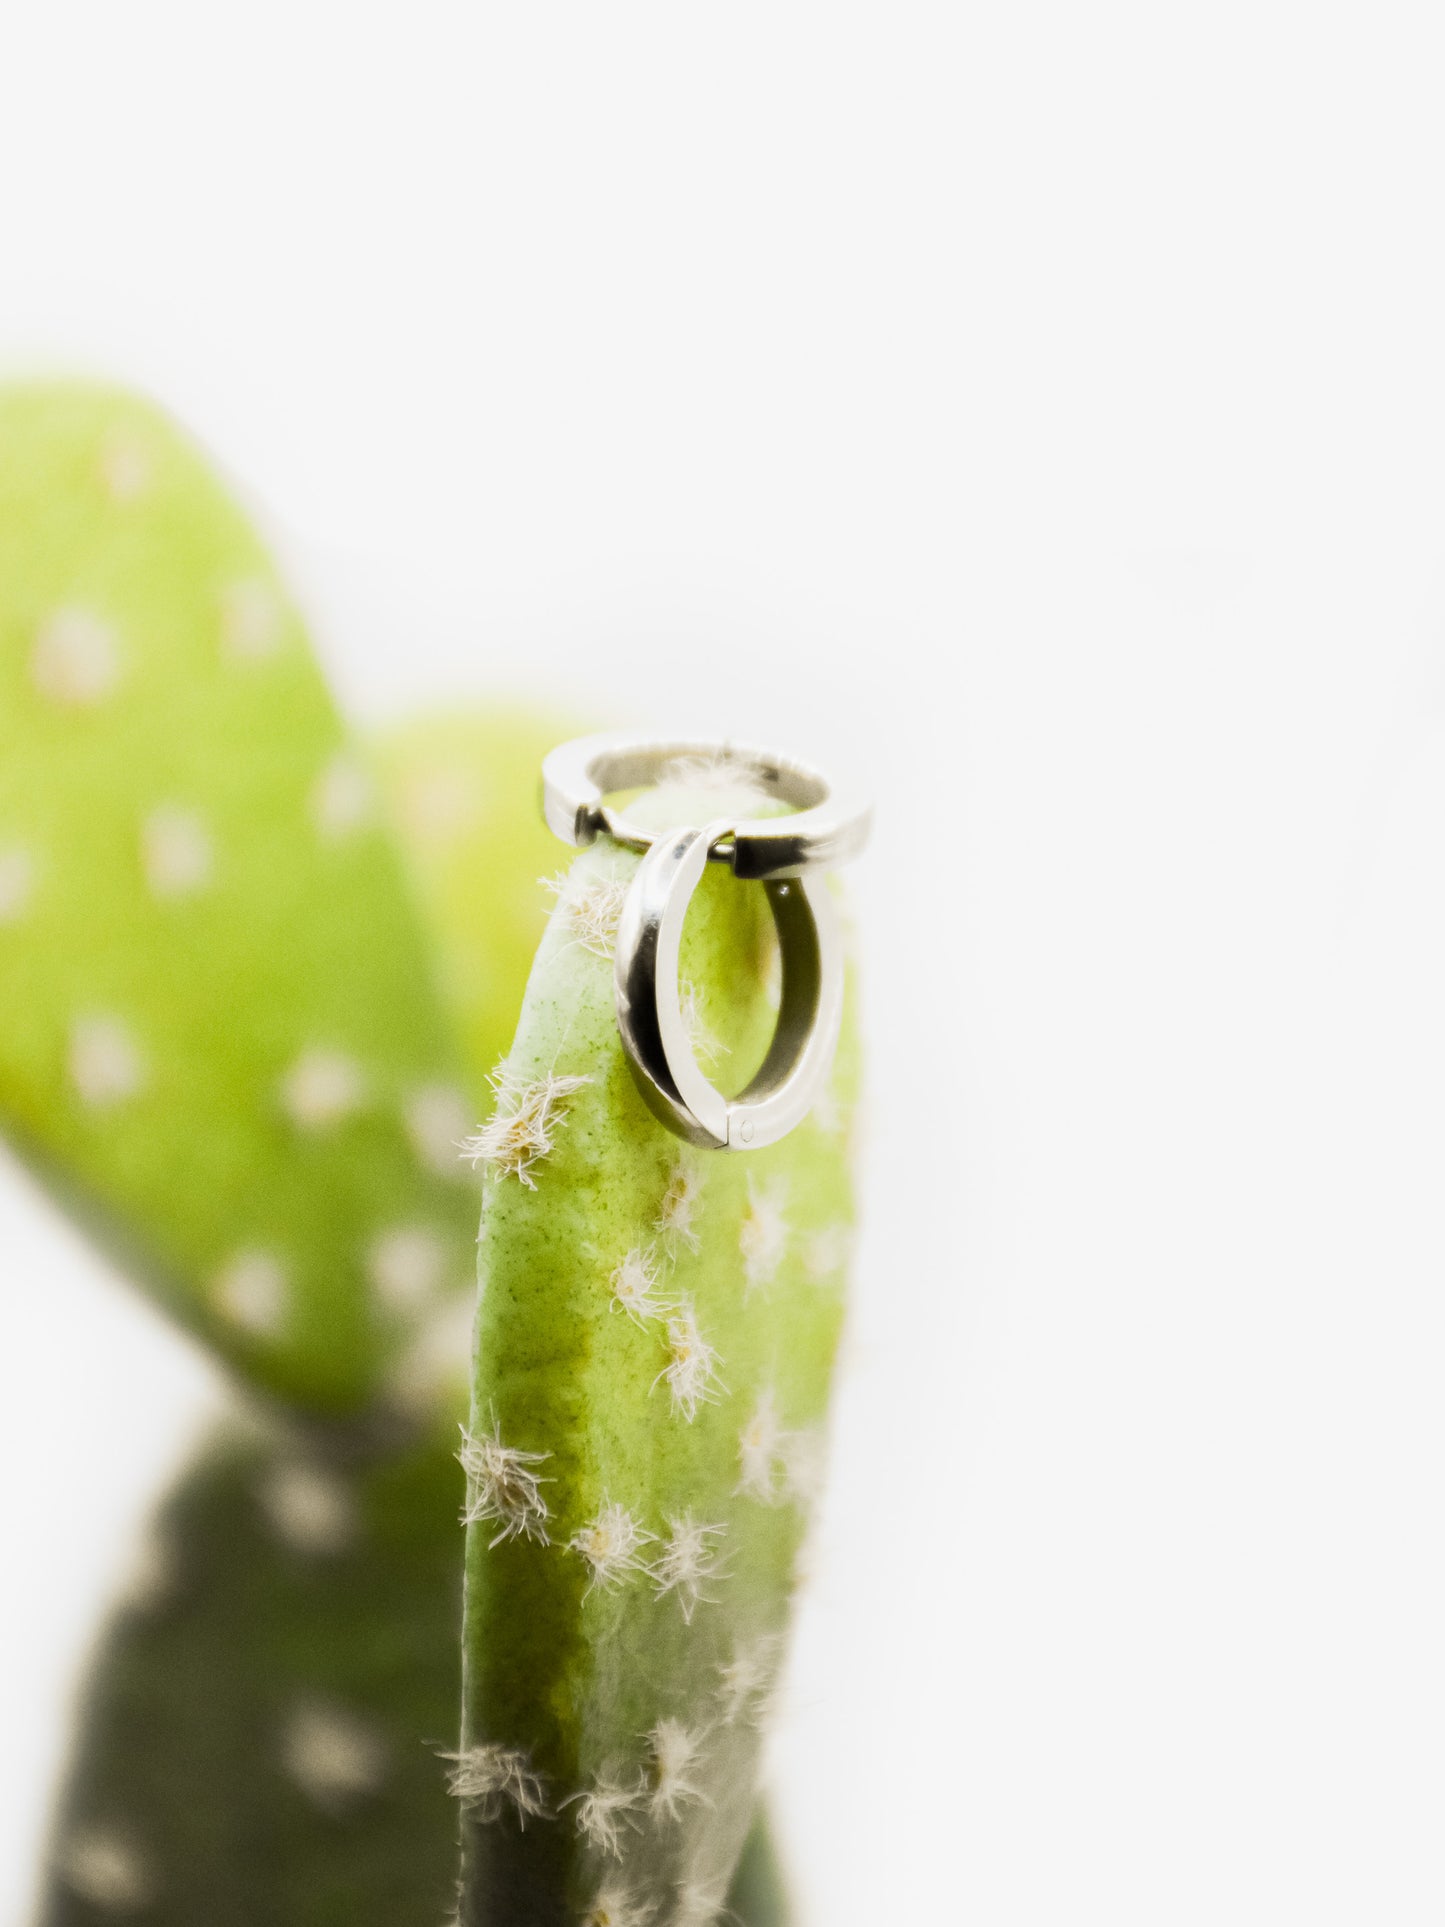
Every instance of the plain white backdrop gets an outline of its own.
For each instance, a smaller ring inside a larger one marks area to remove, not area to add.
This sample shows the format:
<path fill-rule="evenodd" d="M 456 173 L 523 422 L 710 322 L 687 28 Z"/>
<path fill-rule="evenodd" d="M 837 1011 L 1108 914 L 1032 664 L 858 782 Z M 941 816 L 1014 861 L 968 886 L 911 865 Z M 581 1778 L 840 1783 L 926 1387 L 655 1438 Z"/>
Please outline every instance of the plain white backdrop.
<path fill-rule="evenodd" d="M 638 4 L 49 4 L 0 15 L 0 354 L 8 370 L 76 368 L 138 382 L 169 404 L 229 467 L 281 547 L 358 716 L 497 690 L 562 695 L 586 714 L 766 735 L 868 772 L 881 805 L 876 845 L 860 871 L 873 1075 L 864 1244 L 824 1552 L 772 1768 L 809 1927 L 1439 1923 L 1445 1905 L 1445 591 L 1445 36 L 1432 5 L 1215 0 L 1213 4 Z M 0 1171 L 0 1917 L 22 1921 L 73 1679 L 133 1527 L 218 1395 L 207 1366 L 119 1289 L 14 1174 Z"/>

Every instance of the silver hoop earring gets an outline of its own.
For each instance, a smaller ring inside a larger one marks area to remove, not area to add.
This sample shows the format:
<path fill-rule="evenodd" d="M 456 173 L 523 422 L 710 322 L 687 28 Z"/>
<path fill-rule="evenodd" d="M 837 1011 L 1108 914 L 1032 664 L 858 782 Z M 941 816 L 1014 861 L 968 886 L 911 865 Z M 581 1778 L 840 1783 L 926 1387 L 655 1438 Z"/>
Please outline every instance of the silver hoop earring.
<path fill-rule="evenodd" d="M 646 853 L 624 900 L 615 949 L 615 993 L 619 1030 L 638 1088 L 655 1115 L 681 1138 L 705 1148 L 743 1151 L 775 1143 L 804 1119 L 828 1076 L 842 1018 L 844 958 L 838 919 L 821 871 L 861 851 L 872 823 L 867 805 L 840 796 L 820 773 L 794 759 L 738 746 L 609 736 L 579 739 L 551 753 L 542 768 L 545 820 L 566 842 L 588 845 L 601 833 Z M 680 1004 L 678 973 L 681 936 L 689 904 L 709 859 L 727 862 L 737 877 L 763 881 L 777 932 L 782 962 L 782 994 L 774 1036 L 759 1072 L 741 1095 L 729 1100 L 704 1076 L 688 1038 Z M 605 804 L 606 793 L 655 783 L 680 761 L 723 756 L 742 766 L 749 780 L 797 808 L 790 816 L 719 821 L 657 834 Z"/>

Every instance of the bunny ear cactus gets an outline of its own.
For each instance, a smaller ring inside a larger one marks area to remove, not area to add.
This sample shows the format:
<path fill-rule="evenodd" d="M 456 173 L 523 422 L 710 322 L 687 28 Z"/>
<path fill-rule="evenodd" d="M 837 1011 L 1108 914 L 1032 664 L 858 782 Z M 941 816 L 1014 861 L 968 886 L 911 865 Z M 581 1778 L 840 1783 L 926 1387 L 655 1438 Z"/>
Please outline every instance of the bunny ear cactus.
<path fill-rule="evenodd" d="M 257 1384 L 322 1414 L 428 1402 L 433 1323 L 451 1306 L 465 1317 L 477 1205 L 455 1149 L 471 1114 L 467 1071 L 431 974 L 431 960 L 365 767 L 348 741 L 307 646 L 301 622 L 255 533 L 192 448 L 154 408 L 125 395 L 78 385 L 35 385 L 0 394 L 0 1120 L 25 1159 L 90 1221 L 159 1298 Z"/>
<path fill-rule="evenodd" d="M 475 1392 L 463 1461 L 469 1476 L 463 1739 L 452 1780 L 464 1814 L 463 1927 L 703 1927 L 720 1913 L 752 1812 L 762 1730 L 778 1674 L 817 1477 L 852 1219 L 847 1140 L 858 1072 L 850 1016 L 828 1092 L 809 1120 L 778 1145 L 741 1156 L 695 1151 L 670 1135 L 645 1107 L 624 1059 L 614 1009 L 610 945 L 636 856 L 601 844 L 573 861 L 529 983 L 514 1049 L 497 1079 L 497 1108 L 473 1146 L 484 1170 Z M 701 1060 L 737 1089 L 763 1058 L 776 1004 L 776 947 L 763 891 L 712 868 L 700 887 L 683 941 L 684 996 Z M 757 811 L 752 795 L 686 787 L 659 790 L 632 807 L 658 827 Z"/>

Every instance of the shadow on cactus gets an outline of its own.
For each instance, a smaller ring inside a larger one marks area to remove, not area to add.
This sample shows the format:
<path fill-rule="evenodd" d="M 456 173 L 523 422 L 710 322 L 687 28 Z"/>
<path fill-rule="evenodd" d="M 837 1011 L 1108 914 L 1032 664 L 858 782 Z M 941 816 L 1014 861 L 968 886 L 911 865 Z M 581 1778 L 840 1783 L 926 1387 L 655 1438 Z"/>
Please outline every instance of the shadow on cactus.
<path fill-rule="evenodd" d="M 699 1927 L 727 1911 L 756 1927 L 782 1921 L 781 1886 L 755 1807 L 758 1759 L 818 1473 L 852 1216 L 845 1154 L 858 1060 L 849 1024 L 826 1102 L 784 1143 L 739 1160 L 688 1151 L 645 1111 L 628 1077 L 611 1011 L 610 939 L 632 856 L 589 850 L 543 892 L 558 853 L 533 816 L 539 755 L 570 723 L 515 715 L 441 719 L 358 745 L 331 704 L 291 602 L 254 533 L 190 445 L 151 407 L 107 390 L 45 385 L 0 398 L 0 1115 L 15 1148 L 129 1274 L 231 1366 L 238 1410 L 160 1508 L 140 1588 L 119 1605 L 96 1658 L 53 1837 L 44 1921 L 387 1923 Z M 683 954 L 696 1040 L 721 1084 L 743 1085 L 771 1028 L 777 957 L 760 891 L 717 876 L 700 891 Z M 646 801 L 660 823 L 717 816 L 722 772 L 694 772 Z"/>

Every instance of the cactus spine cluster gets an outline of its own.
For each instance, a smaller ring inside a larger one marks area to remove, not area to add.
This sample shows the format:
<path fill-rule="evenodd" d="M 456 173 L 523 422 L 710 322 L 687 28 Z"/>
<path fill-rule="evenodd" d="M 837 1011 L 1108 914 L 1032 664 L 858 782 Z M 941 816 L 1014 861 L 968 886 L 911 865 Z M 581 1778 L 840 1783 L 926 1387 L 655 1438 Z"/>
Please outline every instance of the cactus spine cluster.
<path fill-rule="evenodd" d="M 265 548 L 194 450 L 151 406 L 107 390 L 46 384 L 0 393 L 0 1122 L 17 1150 L 133 1276 L 226 1360 L 251 1403 L 201 1455 L 161 1512 L 145 1576 L 118 1610 L 92 1673 L 43 1908 L 47 1925 L 379 1921 L 437 1927 L 455 1904 L 467 1927 L 699 1927 L 728 1909 L 749 1927 L 782 1919 L 771 1852 L 753 1823 L 757 1759 L 815 1484 L 848 1247 L 847 1127 L 857 1070 L 850 1028 L 826 1102 L 783 1145 L 740 1159 L 691 1152 L 652 1120 L 629 1082 L 611 1009 L 610 942 L 634 858 L 604 846 L 561 875 L 523 1004 L 556 852 L 532 817 L 536 761 L 559 727 L 504 716 L 418 725 L 363 749 L 343 729 Z M 766 1044 L 777 961 L 761 893 L 716 875 L 700 890 L 683 959 L 697 1044 L 723 1083 L 741 1084 Z M 646 803 L 660 825 L 743 806 L 728 769 L 690 772 Z M 466 1386 L 480 1189 L 482 1280 L 469 1418 Z M 466 1854 L 455 1898 L 457 1812 Z"/>

